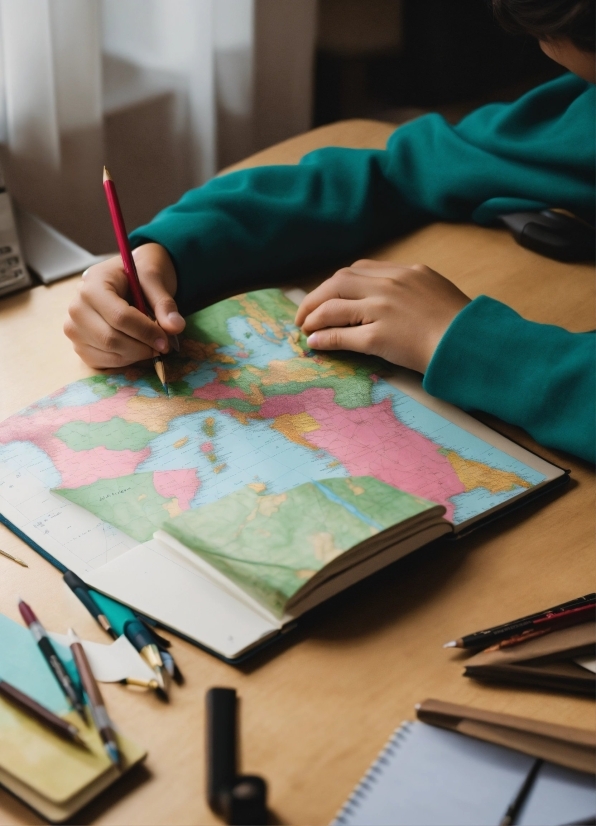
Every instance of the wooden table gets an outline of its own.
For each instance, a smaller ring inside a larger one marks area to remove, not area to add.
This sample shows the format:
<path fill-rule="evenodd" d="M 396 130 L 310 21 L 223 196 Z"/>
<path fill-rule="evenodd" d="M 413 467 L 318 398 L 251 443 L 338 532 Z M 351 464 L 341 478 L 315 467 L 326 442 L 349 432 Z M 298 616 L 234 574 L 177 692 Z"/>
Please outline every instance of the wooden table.
<path fill-rule="evenodd" d="M 218 822 L 206 806 L 204 790 L 204 692 L 212 685 L 236 686 L 242 700 L 242 769 L 266 776 L 276 823 L 327 824 L 399 722 L 412 717 L 415 703 L 428 696 L 584 727 L 594 727 L 594 704 L 588 699 L 480 685 L 462 677 L 464 655 L 442 650 L 443 641 L 594 590 L 594 490 L 592 469 L 581 461 L 540 448 L 525 433 L 498 423 L 501 429 L 572 471 L 573 484 L 566 491 L 455 544 L 438 543 L 403 560 L 322 607 L 297 634 L 239 670 L 175 638 L 174 653 L 187 680 L 165 707 L 156 698 L 112 684 L 104 689 L 114 719 L 150 751 L 145 770 L 137 771 L 84 810 L 76 822 L 114 824 L 206 824 Z M 446 275 L 472 297 L 483 292 L 504 301 L 529 318 L 579 331 L 593 328 L 594 284 L 592 268 L 555 263 L 518 247 L 504 230 L 437 224 L 370 254 L 403 263 L 425 263 Z M 78 283 L 76 278 L 48 287 L 39 287 L 0 302 L 0 419 L 67 383 L 90 374 L 62 333 L 63 318 Z M 105 642 L 105 637 L 62 584 L 59 572 L 1 526 L 0 546 L 25 558 L 31 567 L 24 569 L 0 557 L 0 609 L 17 620 L 16 598 L 19 594 L 34 605 L 50 630 L 63 631 L 72 624 L 82 637 Z M 320 146 L 383 147 L 392 127 L 377 122 L 351 121 L 319 129 L 263 152 L 242 164 L 293 163 L 307 151 Z M 41 819 L 8 794 L 0 791 L 1 824 L 39 823 Z"/>

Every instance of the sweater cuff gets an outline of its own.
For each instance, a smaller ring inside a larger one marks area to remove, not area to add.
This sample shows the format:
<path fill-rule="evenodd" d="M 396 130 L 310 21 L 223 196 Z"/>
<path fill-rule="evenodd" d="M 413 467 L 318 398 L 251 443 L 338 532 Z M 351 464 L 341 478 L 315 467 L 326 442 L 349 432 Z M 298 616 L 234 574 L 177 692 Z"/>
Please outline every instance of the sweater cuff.
<path fill-rule="evenodd" d="M 525 320 L 506 305 L 485 296 L 480 296 L 469 303 L 453 320 L 437 346 L 426 371 L 423 382 L 424 389 L 432 395 L 447 401 L 463 409 L 486 409 L 486 389 L 489 382 L 491 387 L 490 397 L 501 388 L 510 392 L 511 376 L 511 360 L 506 343 L 510 339 L 511 327 L 517 323 L 526 324 Z"/>

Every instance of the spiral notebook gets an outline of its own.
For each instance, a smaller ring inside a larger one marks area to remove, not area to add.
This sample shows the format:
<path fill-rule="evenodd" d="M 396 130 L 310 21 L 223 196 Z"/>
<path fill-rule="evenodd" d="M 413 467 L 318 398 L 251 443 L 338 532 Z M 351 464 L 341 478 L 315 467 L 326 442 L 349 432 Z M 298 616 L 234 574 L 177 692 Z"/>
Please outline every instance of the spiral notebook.
<path fill-rule="evenodd" d="M 394 734 L 334 820 L 332 826 L 497 826 L 535 762 L 534 758 L 516 751 L 418 722 L 405 722 Z M 520 826 L 557 826 L 590 820 L 596 813 L 596 792 L 594 776 L 567 769 L 550 763 L 544 763 L 516 823 Z"/>

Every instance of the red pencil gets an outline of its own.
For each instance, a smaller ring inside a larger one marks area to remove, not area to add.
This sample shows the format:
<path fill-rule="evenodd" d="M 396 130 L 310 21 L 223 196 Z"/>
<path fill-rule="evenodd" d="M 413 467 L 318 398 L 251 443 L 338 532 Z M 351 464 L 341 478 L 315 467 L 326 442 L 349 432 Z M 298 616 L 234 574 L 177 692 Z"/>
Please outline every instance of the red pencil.
<path fill-rule="evenodd" d="M 548 627 L 552 626 L 554 627 L 559 625 L 559 623 L 563 626 L 576 624 L 596 618 L 596 605 L 590 604 L 552 614 L 533 620 L 533 625 L 537 625 L 541 627 L 546 623 Z"/>
<path fill-rule="evenodd" d="M 143 294 L 124 222 L 115 185 L 108 171 L 104 165 L 103 172 L 103 185 L 107 200 L 111 218 L 124 269 L 132 296 L 134 307 L 152 319 Z M 164 361 L 160 354 L 156 354 L 153 358 L 155 370 L 167 394 L 169 394 Z"/>

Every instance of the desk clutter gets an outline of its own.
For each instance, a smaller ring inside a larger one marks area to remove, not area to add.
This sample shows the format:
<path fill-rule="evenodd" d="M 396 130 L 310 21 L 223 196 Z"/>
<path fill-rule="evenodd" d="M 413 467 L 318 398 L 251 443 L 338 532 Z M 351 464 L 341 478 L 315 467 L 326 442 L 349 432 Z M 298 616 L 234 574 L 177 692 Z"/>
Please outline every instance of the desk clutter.
<path fill-rule="evenodd" d="M 176 633 L 228 663 L 236 665 L 293 629 L 307 611 L 403 556 L 443 536 L 454 540 L 568 482 L 568 472 L 528 451 L 459 410 L 429 397 L 413 375 L 367 360 L 312 352 L 293 322 L 296 304 L 280 290 L 261 290 L 227 299 L 190 316 L 180 353 L 167 357 L 167 382 L 138 366 L 70 384 L 0 424 L 0 521 L 62 572 L 65 584 L 110 641 L 106 646 L 46 630 L 34 607 L 21 600 L 18 607 L 26 627 L 0 615 L 0 733 L 0 783 L 50 820 L 64 821 L 146 756 L 145 750 L 129 741 L 105 704 L 98 682 L 116 682 L 150 691 L 166 704 L 184 679 L 161 629 Z M 564 824 L 594 816 L 593 737 L 586 732 L 428 700 L 418 710 L 418 721 L 403 724 L 338 816 L 336 824 Z M 593 667 L 595 594 L 591 594 L 534 615 L 452 641 L 447 648 L 473 652 L 465 662 L 466 677 L 583 694 L 594 693 Z M 206 796 L 211 809 L 228 823 L 258 824 L 266 821 L 267 785 L 261 777 L 239 773 L 237 699 L 234 689 L 214 687 L 206 695 Z M 1 565 L 24 564 L 19 557 L 5 553 Z"/>
<path fill-rule="evenodd" d="M 502 682 L 593 696 L 596 686 L 596 661 L 595 657 L 596 637 L 596 594 L 592 593 L 533 615 L 526 617 L 449 642 L 443 647 L 474 649 L 479 652 L 466 661 L 464 675 L 478 680 Z"/>
<path fill-rule="evenodd" d="M 131 741 L 119 730 L 115 731 L 83 647 L 76 636 L 71 636 L 70 645 L 61 644 L 47 634 L 29 606 L 21 601 L 20 606 L 30 630 L 0 614 L 0 784 L 52 822 L 64 822 L 147 756 L 145 750 Z"/>
<path fill-rule="evenodd" d="M 594 774 L 596 739 L 594 733 L 437 701 L 429 699 L 417 708 L 418 721 L 404 723 L 398 728 L 335 819 L 333 826 L 429 826 L 433 824 L 460 826 L 559 826 L 563 824 L 596 822 L 596 792 Z"/>

